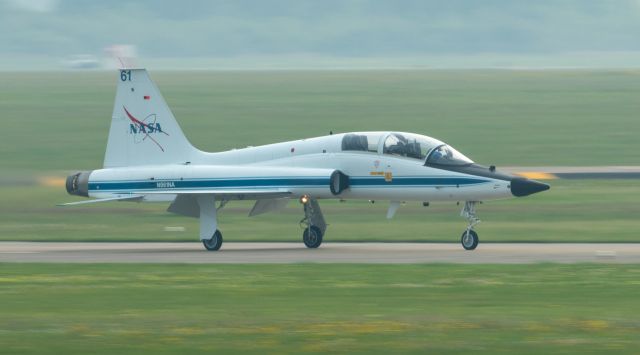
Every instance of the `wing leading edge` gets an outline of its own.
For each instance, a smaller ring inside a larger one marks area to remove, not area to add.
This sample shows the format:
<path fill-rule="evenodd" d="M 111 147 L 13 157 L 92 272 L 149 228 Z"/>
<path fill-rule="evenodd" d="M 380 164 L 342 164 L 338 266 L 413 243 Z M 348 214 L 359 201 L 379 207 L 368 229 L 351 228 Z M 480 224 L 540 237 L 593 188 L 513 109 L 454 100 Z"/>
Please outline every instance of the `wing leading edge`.
<path fill-rule="evenodd" d="M 141 201 L 144 196 L 140 195 L 131 195 L 129 196 L 121 196 L 109 198 L 105 198 L 72 202 L 60 204 L 56 205 L 61 207 L 68 206 L 91 204 L 104 202 L 123 201 Z"/>

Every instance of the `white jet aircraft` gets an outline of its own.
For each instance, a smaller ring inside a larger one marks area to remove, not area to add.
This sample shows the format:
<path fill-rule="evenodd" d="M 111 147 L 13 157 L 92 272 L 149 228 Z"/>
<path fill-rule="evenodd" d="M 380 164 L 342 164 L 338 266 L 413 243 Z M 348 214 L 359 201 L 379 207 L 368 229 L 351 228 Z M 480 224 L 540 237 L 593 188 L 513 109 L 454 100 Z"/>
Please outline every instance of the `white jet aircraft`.
<path fill-rule="evenodd" d="M 358 199 L 391 201 L 386 218 L 392 218 L 403 201 L 465 201 L 461 214 L 469 222 L 460 239 L 465 250 L 474 250 L 478 243 L 478 234 L 472 229 L 479 222 L 474 208 L 479 201 L 524 196 L 550 189 L 546 184 L 496 171 L 494 167 L 480 166 L 444 142 L 419 134 L 395 132 L 359 132 L 338 134 L 215 153 L 199 151 L 189 143 L 159 91 L 144 69 L 122 69 L 119 78 L 103 169 L 79 172 L 66 178 L 66 188 L 69 194 L 97 198 L 63 205 L 74 205 L 110 201 L 171 202 L 167 211 L 200 219 L 200 237 L 206 250 L 218 250 L 224 241 L 218 227 L 217 214 L 229 200 L 256 200 L 249 217 L 283 208 L 290 199 L 297 199 L 303 204 L 304 220 L 303 243 L 310 248 L 318 248 L 322 242 L 327 226 L 318 203 L 320 199 Z"/>

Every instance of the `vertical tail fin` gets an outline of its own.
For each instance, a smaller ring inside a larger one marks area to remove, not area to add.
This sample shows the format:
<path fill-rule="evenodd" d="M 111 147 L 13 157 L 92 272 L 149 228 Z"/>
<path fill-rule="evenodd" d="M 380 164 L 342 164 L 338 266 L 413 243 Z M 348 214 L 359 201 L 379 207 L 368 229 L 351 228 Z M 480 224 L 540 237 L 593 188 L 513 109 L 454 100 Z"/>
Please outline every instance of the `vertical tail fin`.
<path fill-rule="evenodd" d="M 189 162 L 195 149 L 186 138 L 157 87 L 151 79 L 145 69 L 122 69 L 119 73 L 117 90 L 104 162 L 104 168 L 117 167 L 179 163 Z"/>

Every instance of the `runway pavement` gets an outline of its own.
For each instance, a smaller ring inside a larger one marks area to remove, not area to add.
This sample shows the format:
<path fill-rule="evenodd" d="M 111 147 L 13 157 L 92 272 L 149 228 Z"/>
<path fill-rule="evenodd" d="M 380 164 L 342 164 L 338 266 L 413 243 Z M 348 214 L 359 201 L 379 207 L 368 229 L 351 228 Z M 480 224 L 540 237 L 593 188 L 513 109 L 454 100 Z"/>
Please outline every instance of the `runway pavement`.
<path fill-rule="evenodd" d="M 640 263 L 640 243 L 608 244 L 576 244 L 562 243 L 544 244 L 522 243 L 481 243 L 475 251 L 465 251 L 458 243 L 325 243 L 318 249 L 308 249 L 301 243 L 225 243 L 219 252 L 211 252 L 205 251 L 200 243 L 147 243 L 27 242 L 0 242 L 0 262 L 46 262 L 69 263 L 276 263 L 387 263 L 391 264 L 414 263 L 492 263 L 521 264 L 543 262 L 572 263 L 585 262 L 622 263 Z"/>

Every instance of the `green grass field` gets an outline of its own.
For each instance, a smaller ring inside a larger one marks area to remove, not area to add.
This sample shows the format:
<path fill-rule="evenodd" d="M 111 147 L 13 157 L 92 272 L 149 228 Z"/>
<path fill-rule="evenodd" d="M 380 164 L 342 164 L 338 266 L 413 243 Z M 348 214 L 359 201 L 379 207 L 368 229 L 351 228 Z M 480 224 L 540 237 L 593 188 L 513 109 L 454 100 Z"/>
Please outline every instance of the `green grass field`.
<path fill-rule="evenodd" d="M 640 71 L 359 71 L 277 72 L 155 72 L 151 72 L 189 139 L 200 149 L 213 151 L 325 135 L 331 130 L 338 132 L 364 130 L 399 130 L 427 134 L 448 142 L 479 163 L 502 165 L 637 165 L 640 143 L 637 138 L 640 106 Z M 0 73 L 0 114 L 3 124 L 0 146 L 0 162 L 3 172 L 91 169 L 101 167 L 113 104 L 117 76 L 115 72 Z"/>
<path fill-rule="evenodd" d="M 531 354 L 554 353 L 636 353 L 640 343 L 640 309 L 637 298 L 640 288 L 640 270 L 634 265 L 517 265 L 508 267 L 491 265 L 205 265 L 128 265 L 0 264 L 0 352 L 15 354 L 62 353 L 93 354 L 159 354 L 208 352 L 225 353 L 441 353 L 508 353 Z"/>

